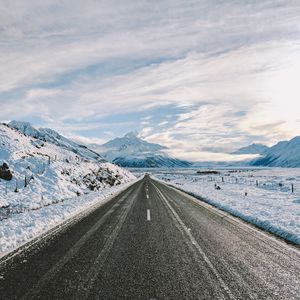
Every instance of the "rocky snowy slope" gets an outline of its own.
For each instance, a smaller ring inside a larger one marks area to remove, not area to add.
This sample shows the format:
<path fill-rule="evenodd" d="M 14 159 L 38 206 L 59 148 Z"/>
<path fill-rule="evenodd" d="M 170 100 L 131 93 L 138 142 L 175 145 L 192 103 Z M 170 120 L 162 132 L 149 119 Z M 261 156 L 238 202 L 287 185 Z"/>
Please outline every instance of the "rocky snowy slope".
<path fill-rule="evenodd" d="M 192 165 L 189 162 L 177 159 L 169 156 L 164 152 L 167 148 L 158 144 L 150 143 L 141 139 L 134 133 L 130 132 L 123 137 L 114 139 L 106 143 L 101 146 L 92 146 L 93 149 L 98 152 L 106 159 L 121 166 L 126 167 L 146 168 L 153 167 L 188 167 Z"/>
<path fill-rule="evenodd" d="M 34 138 L 39 141 L 39 143 L 47 142 L 55 145 L 72 152 L 83 158 L 95 161 L 104 162 L 105 160 L 97 153 L 83 145 L 77 143 L 71 140 L 66 138 L 55 131 L 51 129 L 47 128 L 43 128 L 35 129 L 31 124 L 27 122 L 11 121 L 8 125 L 12 128 L 16 129 L 20 132 L 27 136 Z"/>
<path fill-rule="evenodd" d="M 294 168 L 296 167 L 300 167 L 300 136 L 294 138 L 289 141 L 282 141 L 271 147 L 265 152 L 263 156 L 253 161 L 251 165 L 259 166 L 282 167 L 290 167 Z"/>
<path fill-rule="evenodd" d="M 98 154 L 86 147 L 69 140 L 51 129 L 37 129 L 26 123 L 14 121 L 8 124 L 0 124 L 0 207 L 2 207 L 0 219 L 4 217 L 5 213 L 19 213 L 28 210 L 36 209 L 71 198 L 131 181 L 135 178 L 131 173 L 117 166 L 107 162 Z"/>

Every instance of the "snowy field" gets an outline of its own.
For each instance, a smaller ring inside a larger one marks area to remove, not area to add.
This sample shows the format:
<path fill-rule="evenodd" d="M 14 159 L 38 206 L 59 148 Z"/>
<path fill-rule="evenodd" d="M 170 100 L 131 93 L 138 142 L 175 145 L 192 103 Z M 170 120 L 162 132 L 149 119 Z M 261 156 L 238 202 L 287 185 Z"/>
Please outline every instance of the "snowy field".
<path fill-rule="evenodd" d="M 207 202 L 245 220 L 295 243 L 300 244 L 300 169 L 264 168 L 242 168 L 234 169 L 225 168 L 216 170 L 217 174 L 206 174 L 204 169 L 179 169 L 173 170 L 167 169 L 133 170 L 137 176 L 141 175 L 146 172 L 151 174 L 158 179 L 204 199 Z"/>

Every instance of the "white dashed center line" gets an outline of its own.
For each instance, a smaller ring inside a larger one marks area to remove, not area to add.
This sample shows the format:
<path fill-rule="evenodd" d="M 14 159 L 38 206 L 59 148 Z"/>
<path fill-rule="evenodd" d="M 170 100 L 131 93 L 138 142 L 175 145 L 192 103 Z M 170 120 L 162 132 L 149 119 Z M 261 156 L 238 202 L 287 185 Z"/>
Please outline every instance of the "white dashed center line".
<path fill-rule="evenodd" d="M 150 209 L 147 209 L 147 221 L 151 221 Z"/>

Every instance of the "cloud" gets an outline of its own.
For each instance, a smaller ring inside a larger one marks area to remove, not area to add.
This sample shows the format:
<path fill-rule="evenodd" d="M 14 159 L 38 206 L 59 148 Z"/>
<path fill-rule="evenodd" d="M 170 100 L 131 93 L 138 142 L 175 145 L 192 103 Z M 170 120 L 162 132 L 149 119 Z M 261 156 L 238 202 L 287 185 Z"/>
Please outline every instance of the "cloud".
<path fill-rule="evenodd" d="M 233 155 L 225 153 L 216 153 L 209 151 L 210 152 L 189 151 L 181 150 L 175 149 L 177 150 L 166 150 L 165 152 L 172 156 L 173 156 L 180 159 L 195 162 L 237 162 L 241 161 L 252 160 L 258 157 L 258 155 Z"/>
<path fill-rule="evenodd" d="M 141 128 L 141 134 L 151 141 L 168 145 L 179 153 L 189 153 L 194 157 L 209 152 L 215 157 L 254 141 L 271 144 L 280 139 L 290 138 L 300 132 L 299 112 L 300 42 L 299 16 L 300 3 L 293 1 L 252 1 L 246 4 L 242 1 L 195 1 L 165 0 L 155 3 L 147 1 L 114 1 L 107 2 L 87 0 L 84 4 L 80 1 L 33 0 L 29 1 L 0 1 L 0 8 L 0 65 L 0 119 L 31 119 L 72 135 L 100 136 L 106 140 L 105 130 L 112 131 L 111 137 L 122 130 L 122 124 L 103 122 L 102 119 L 135 112 L 143 117 L 132 120 L 132 126 Z M 181 113 L 168 112 L 159 120 L 150 114 L 145 117 L 142 113 L 157 109 L 163 110 L 170 106 L 182 109 Z"/>
<path fill-rule="evenodd" d="M 154 128 L 150 127 L 145 127 L 139 132 L 139 136 L 142 138 L 149 135 L 152 131 L 153 133 Z"/>
<path fill-rule="evenodd" d="M 166 121 L 163 121 L 159 123 L 158 126 L 163 126 L 168 124 L 170 122 Z"/>
<path fill-rule="evenodd" d="M 83 118 L 116 113 L 120 112 L 141 111 L 156 107 L 171 105 L 186 106 L 201 103 L 226 103 L 233 106 L 238 106 L 240 110 L 247 111 L 252 107 L 263 102 L 268 102 L 272 94 L 268 95 L 266 90 L 262 90 L 265 79 L 273 73 L 277 63 L 274 59 L 282 52 L 287 52 L 291 45 L 290 43 L 277 43 L 264 44 L 241 48 L 222 55 L 205 57 L 201 54 L 192 54 L 180 59 L 149 66 L 133 71 L 128 74 L 112 76 L 100 81 L 96 78 L 82 78 L 65 87 L 61 88 L 65 105 L 60 108 L 64 118 Z M 54 112 L 58 107 L 47 104 Z M 285 63 L 293 64 L 293 56 L 290 61 Z"/>
<path fill-rule="evenodd" d="M 55 97 L 56 98 L 60 95 L 61 91 L 57 89 L 46 89 L 39 88 L 35 89 L 31 89 L 27 91 L 26 95 L 26 99 L 38 99 Z"/>
<path fill-rule="evenodd" d="M 54 80 L 59 74 L 67 74 L 75 70 L 82 70 L 92 65 L 102 63 L 116 59 L 130 61 L 133 57 L 150 60 L 182 57 L 191 52 L 198 53 L 216 52 L 223 53 L 231 49 L 257 42 L 272 40 L 287 33 L 292 34 L 293 28 L 297 28 L 297 10 L 300 5 L 276 5 L 282 1 L 275 1 L 271 4 L 266 1 L 256 1 L 251 5 L 245 5 L 235 1 L 229 1 L 221 3 L 217 1 L 196 1 L 188 4 L 184 1 L 161 1 L 156 5 L 147 1 L 141 1 L 137 4 L 130 1 L 112 1 L 108 4 L 89 0 L 83 6 L 81 1 L 36 1 L 22 2 L 2 1 L 0 7 L 2 16 L 0 26 L 2 39 L 1 56 L 2 75 L 0 79 L 0 88 L 5 91 L 27 84 Z M 271 24 L 267 24 L 269 20 L 273 20 Z"/>
<path fill-rule="evenodd" d="M 108 141 L 107 140 L 98 138 L 90 138 L 82 136 L 69 136 L 67 137 L 74 141 L 78 143 L 86 145 L 93 144 L 101 145 Z"/>

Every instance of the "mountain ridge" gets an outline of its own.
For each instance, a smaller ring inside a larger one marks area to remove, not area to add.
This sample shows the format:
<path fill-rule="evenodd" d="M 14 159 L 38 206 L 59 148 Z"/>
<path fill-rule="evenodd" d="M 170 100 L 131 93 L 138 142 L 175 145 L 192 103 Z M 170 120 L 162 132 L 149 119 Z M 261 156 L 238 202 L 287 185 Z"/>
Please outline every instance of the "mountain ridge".
<path fill-rule="evenodd" d="M 259 158 L 254 160 L 251 164 L 255 166 L 259 166 L 282 167 L 286 167 L 293 168 L 300 167 L 300 136 L 297 136 L 288 141 L 281 141 L 269 148 L 263 156 Z"/>
<path fill-rule="evenodd" d="M 13 206 L 17 211 L 25 209 L 37 209 L 43 206 L 53 204 L 62 201 L 66 199 L 86 194 L 131 181 L 135 178 L 129 171 L 107 162 L 98 154 L 90 150 L 85 146 L 83 148 L 78 144 L 49 129 L 35 129 L 30 123 L 14 121 L 8 124 L 4 123 L 0 124 L 0 207 Z"/>
<path fill-rule="evenodd" d="M 67 149 L 82 157 L 87 159 L 91 159 L 100 162 L 105 162 L 104 158 L 100 154 L 96 152 L 84 145 L 82 145 L 65 137 L 54 130 L 49 128 L 38 128 L 38 129 L 34 127 L 28 122 L 17 121 L 13 120 L 6 125 L 21 132 L 26 135 L 42 141 L 51 143 L 63 148 Z"/>
<path fill-rule="evenodd" d="M 249 154 L 258 154 L 263 155 L 269 148 L 269 147 L 263 144 L 257 143 L 253 143 L 249 145 L 244 147 L 240 148 L 237 150 L 231 153 L 232 154 L 236 155 Z"/>
<path fill-rule="evenodd" d="M 156 167 L 156 168 L 163 167 L 188 167 L 192 165 L 191 163 L 186 161 L 171 157 L 163 151 L 168 149 L 168 148 L 159 144 L 151 143 L 144 140 L 138 137 L 137 134 L 138 133 L 130 132 L 121 137 L 119 137 L 109 141 L 100 146 L 92 147 L 93 150 L 96 151 L 106 159 L 111 162 L 115 163 L 123 167 L 149 168 Z"/>

